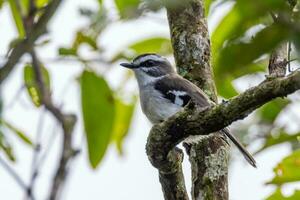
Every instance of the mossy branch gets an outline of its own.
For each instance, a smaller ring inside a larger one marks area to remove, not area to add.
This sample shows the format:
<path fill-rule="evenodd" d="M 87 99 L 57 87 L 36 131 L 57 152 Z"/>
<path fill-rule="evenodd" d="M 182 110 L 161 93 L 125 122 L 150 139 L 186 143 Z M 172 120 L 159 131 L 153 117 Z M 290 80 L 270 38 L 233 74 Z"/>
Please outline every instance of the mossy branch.
<path fill-rule="evenodd" d="M 279 97 L 285 97 L 300 89 L 300 71 L 297 71 L 286 77 L 267 79 L 257 86 L 249 89 L 241 94 L 231 99 L 227 102 L 211 107 L 204 110 L 197 107 L 197 105 L 192 104 L 162 123 L 154 126 L 151 130 L 148 140 L 146 149 L 149 159 L 154 167 L 163 172 L 167 173 L 176 170 L 178 159 L 175 155 L 174 148 L 175 146 L 190 135 L 207 135 L 222 129 L 234 122 L 248 116 L 253 111 L 272 100 Z"/>
<path fill-rule="evenodd" d="M 207 22 L 204 9 L 204 0 L 185 0 L 182 6 L 178 7 L 167 7 L 168 18 L 170 29 L 172 43 L 177 69 L 180 75 L 192 82 L 204 91 L 212 101 L 217 102 L 217 95 L 210 62 L 211 58 L 211 53 L 210 40 Z M 228 161 L 229 147 L 225 141 L 220 136 L 217 132 L 216 134 L 211 134 L 207 137 L 197 138 L 197 142 L 195 142 L 190 145 L 184 144 L 188 153 L 189 159 L 191 166 L 192 184 L 191 199 L 203 199 L 228 200 Z M 215 175 L 211 176 L 212 168 Z M 213 162 L 216 160 L 220 161 L 217 163 Z M 214 158 L 217 154 L 218 158 Z"/>

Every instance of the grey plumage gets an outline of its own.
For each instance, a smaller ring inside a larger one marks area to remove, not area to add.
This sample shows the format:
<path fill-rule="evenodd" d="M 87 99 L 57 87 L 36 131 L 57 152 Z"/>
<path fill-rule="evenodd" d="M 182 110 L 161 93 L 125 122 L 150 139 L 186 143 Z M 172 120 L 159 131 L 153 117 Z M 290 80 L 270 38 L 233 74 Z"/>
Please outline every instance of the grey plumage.
<path fill-rule="evenodd" d="M 122 63 L 121 65 L 133 70 L 137 79 L 139 87 L 141 106 L 144 113 L 153 124 L 159 123 L 165 120 L 179 111 L 190 101 L 192 101 L 199 106 L 205 108 L 215 103 L 210 101 L 206 94 L 194 84 L 178 75 L 175 70 L 171 65 L 168 60 L 156 54 L 144 54 L 135 58 L 132 63 Z M 256 163 L 254 159 L 251 155 L 235 137 L 231 134 L 227 128 L 219 131 L 227 136 L 237 147 L 244 156 L 247 161 L 254 167 L 256 167 Z"/>

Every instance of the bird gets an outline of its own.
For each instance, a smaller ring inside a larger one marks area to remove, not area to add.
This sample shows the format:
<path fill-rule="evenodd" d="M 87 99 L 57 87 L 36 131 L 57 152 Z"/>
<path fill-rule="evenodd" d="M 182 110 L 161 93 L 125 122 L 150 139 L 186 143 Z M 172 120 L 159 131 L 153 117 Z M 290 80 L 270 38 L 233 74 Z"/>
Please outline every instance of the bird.
<path fill-rule="evenodd" d="M 133 71 L 137 80 L 139 91 L 141 106 L 143 112 L 152 124 L 157 124 L 162 122 L 181 110 L 191 101 L 200 107 L 203 108 L 209 107 L 215 104 L 201 89 L 188 80 L 180 76 L 170 62 L 164 57 L 154 53 L 146 53 L 138 56 L 133 59 L 132 62 L 120 63 L 120 65 Z M 256 167 L 256 161 L 240 142 L 231 134 L 228 128 L 221 129 L 220 133 L 227 136 L 236 146 L 251 166 Z"/>

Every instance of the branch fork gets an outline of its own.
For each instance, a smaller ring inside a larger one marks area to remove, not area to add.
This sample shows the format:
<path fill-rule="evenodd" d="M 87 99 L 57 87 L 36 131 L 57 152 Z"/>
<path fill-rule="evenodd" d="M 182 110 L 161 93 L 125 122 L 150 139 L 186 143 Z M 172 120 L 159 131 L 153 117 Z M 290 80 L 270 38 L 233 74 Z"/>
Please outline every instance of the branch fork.
<path fill-rule="evenodd" d="M 183 174 L 181 170 L 182 154 L 175 146 L 189 136 L 194 135 L 208 135 L 224 128 L 236 121 L 246 117 L 255 110 L 266 103 L 278 97 L 284 97 L 300 89 L 300 71 L 296 71 L 286 77 L 280 77 L 269 79 L 267 79 L 257 86 L 249 89 L 243 93 L 233 98 L 226 102 L 204 110 L 196 107 L 196 109 L 192 109 L 191 106 L 187 106 L 183 111 L 178 113 L 161 123 L 153 126 L 148 137 L 146 148 L 148 157 L 153 166 L 157 168 L 161 174 L 173 174 L 179 171 L 184 186 Z M 186 190 L 178 191 L 178 188 L 173 188 L 173 192 L 185 194 Z"/>

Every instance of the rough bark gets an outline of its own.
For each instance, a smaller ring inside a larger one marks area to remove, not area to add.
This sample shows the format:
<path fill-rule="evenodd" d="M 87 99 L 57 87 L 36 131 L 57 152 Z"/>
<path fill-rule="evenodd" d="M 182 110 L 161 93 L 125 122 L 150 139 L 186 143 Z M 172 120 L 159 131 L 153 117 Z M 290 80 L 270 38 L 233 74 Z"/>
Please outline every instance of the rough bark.
<path fill-rule="evenodd" d="M 288 44 L 284 43 L 282 44 L 272 52 L 270 56 L 268 70 L 269 68 L 269 75 L 275 77 L 281 77 L 285 76 L 286 72 L 286 69 L 288 62 L 286 58 L 287 58 L 287 45 Z"/>
<path fill-rule="evenodd" d="M 184 8 L 176 9 L 168 8 L 168 16 L 172 42 L 177 68 L 180 75 L 191 81 L 203 90 L 213 101 L 217 102 L 217 96 L 210 63 L 210 52 L 211 52 L 209 35 L 208 31 L 203 2 L 202 0 L 187 0 Z M 192 170 L 192 199 L 220 199 L 224 200 L 228 199 L 228 185 L 227 181 L 228 167 L 228 155 L 229 149 L 227 144 L 221 139 L 219 134 L 212 134 L 207 137 L 204 137 L 196 143 L 189 147 L 189 158 Z M 211 173 L 213 168 L 215 173 Z M 218 164 L 214 162 L 218 160 Z"/>
<path fill-rule="evenodd" d="M 184 177 L 183 175 L 181 163 L 182 163 L 183 155 L 182 151 L 178 149 L 175 149 L 173 153 L 174 157 L 173 158 L 175 162 L 175 165 L 169 170 L 160 170 L 159 173 L 159 179 L 162 186 L 163 194 L 164 194 L 164 198 L 168 200 L 189 200 L 186 190 Z"/>
<path fill-rule="evenodd" d="M 238 120 L 245 118 L 252 112 L 266 103 L 278 97 L 285 97 L 300 89 L 300 71 L 297 71 L 286 77 L 269 78 L 257 86 L 249 89 L 241 94 L 228 101 L 204 110 L 196 105 L 191 104 L 183 110 L 162 123 L 153 126 L 149 135 L 146 148 L 149 159 L 154 167 L 161 171 L 172 172 L 177 166 L 179 158 L 175 156 L 176 154 L 175 146 L 189 136 L 194 135 L 207 135 L 213 132 L 220 130 Z M 223 152 L 217 151 L 214 158 L 210 157 L 217 166 L 220 162 L 220 160 L 214 159 Z M 213 172 L 218 174 L 219 172 L 215 169 L 206 172 L 208 173 Z M 211 176 L 217 176 L 215 174 Z"/>

